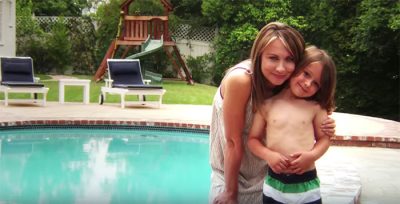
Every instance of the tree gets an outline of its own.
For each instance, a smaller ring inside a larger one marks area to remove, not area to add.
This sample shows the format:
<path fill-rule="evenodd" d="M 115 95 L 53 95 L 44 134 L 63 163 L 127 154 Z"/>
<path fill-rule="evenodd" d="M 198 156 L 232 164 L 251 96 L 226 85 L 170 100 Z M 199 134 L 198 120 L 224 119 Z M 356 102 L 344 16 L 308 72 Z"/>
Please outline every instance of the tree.
<path fill-rule="evenodd" d="M 400 121 L 399 112 L 399 84 L 400 42 L 400 2 L 395 0 L 367 0 L 353 1 L 331 0 L 301 0 L 291 1 L 269 0 L 257 1 L 203 0 L 202 9 L 203 14 L 211 21 L 219 26 L 219 36 L 215 42 L 216 56 L 216 71 L 214 78 L 218 85 L 226 68 L 249 56 L 249 50 L 257 32 L 266 23 L 272 21 L 283 21 L 296 28 L 304 35 L 307 44 L 313 44 L 328 51 L 335 61 L 338 71 L 338 79 L 336 95 L 337 111 L 381 117 Z"/>
<path fill-rule="evenodd" d="M 202 1 L 203 0 L 170 0 L 171 4 L 174 6 L 173 15 L 177 16 L 182 19 L 184 19 L 187 21 L 193 21 L 200 22 L 204 23 L 204 19 L 201 11 Z"/>
<path fill-rule="evenodd" d="M 46 65 L 48 69 L 56 72 L 57 73 L 63 73 L 70 68 L 71 64 L 72 54 L 72 44 L 69 35 L 69 31 L 64 22 L 64 18 L 59 18 L 56 22 L 52 27 L 51 33 L 48 33 L 46 42 L 47 46 L 47 61 Z"/>
<path fill-rule="evenodd" d="M 93 18 L 96 20 L 98 28 L 97 29 L 97 43 L 96 47 L 98 48 L 97 53 L 97 59 L 99 60 L 98 65 L 103 58 L 104 54 L 111 43 L 117 36 L 119 20 L 120 16 L 120 5 L 123 0 L 111 0 L 107 3 L 101 4 L 98 8 L 96 13 Z"/>
<path fill-rule="evenodd" d="M 24 5 L 19 2 L 22 0 L 16 0 L 16 12 L 17 16 L 16 31 L 16 42 L 17 50 L 16 48 L 17 55 L 22 56 L 29 56 L 33 58 L 34 66 L 36 71 L 40 73 L 46 71 L 42 69 L 41 64 L 45 63 L 45 60 L 43 56 L 46 56 L 46 48 L 45 43 L 43 39 L 45 39 L 45 32 L 41 28 L 37 22 L 32 18 L 32 2 L 28 1 Z"/>
<path fill-rule="evenodd" d="M 359 102 L 352 107 L 342 102 L 343 110 L 348 111 L 361 112 L 367 115 L 379 116 L 400 121 L 399 102 L 399 88 L 400 32 L 400 28 L 392 28 L 390 19 L 394 19 L 396 15 L 398 20 L 400 16 L 399 10 L 400 2 L 396 1 L 378 0 L 363 0 L 358 6 L 359 16 L 358 14 L 356 24 L 350 31 L 353 36 L 352 43 L 352 49 L 355 55 L 355 62 L 358 66 L 356 74 L 358 75 L 356 80 L 346 79 L 352 82 L 353 92 L 352 96 L 347 96 L 350 101 L 355 99 Z"/>
<path fill-rule="evenodd" d="M 31 1 L 33 6 L 32 9 L 33 9 L 33 13 L 37 16 L 81 16 L 82 14 L 82 10 L 89 7 L 89 1 L 87 0 L 20 0 L 21 5 L 26 5 L 27 3 Z"/>
<path fill-rule="evenodd" d="M 94 58 L 93 54 L 95 49 L 94 42 L 94 27 L 90 17 L 72 18 L 67 21 L 62 16 L 58 18 L 57 22 L 48 23 L 43 26 L 52 28 L 46 31 L 39 25 L 37 20 L 33 16 L 33 11 L 34 3 L 30 0 L 16 0 L 17 30 L 17 55 L 24 56 L 31 56 L 35 65 L 35 70 L 41 73 L 47 73 L 53 71 L 62 74 L 69 68 L 73 68 L 72 72 L 87 73 L 94 71 Z M 79 61 L 70 59 L 79 59 Z"/>
<path fill-rule="evenodd" d="M 216 66 L 214 76 L 214 83 L 219 84 L 223 76 L 224 71 L 231 66 L 240 61 L 249 57 L 252 44 L 258 32 L 263 26 L 272 21 L 280 21 L 285 22 L 297 28 L 303 28 L 307 26 L 304 22 L 302 16 L 293 15 L 291 7 L 291 2 L 286 0 L 274 0 L 252 1 L 240 0 L 242 1 L 220 0 L 203 0 L 202 9 L 203 15 L 208 18 L 209 21 L 217 25 L 219 29 L 219 33 L 215 43 L 216 57 Z"/>
<path fill-rule="evenodd" d="M 293 1 L 298 5 L 294 5 L 295 12 L 304 13 L 305 19 L 309 25 L 308 29 L 303 31 L 306 41 L 327 50 L 333 57 L 338 68 L 337 99 L 337 111 L 382 117 L 391 119 L 399 120 L 399 55 L 400 37 L 399 33 L 400 3 L 395 1 L 379 0 L 347 1 L 333 1 L 307 0 L 308 4 L 298 1 Z"/>

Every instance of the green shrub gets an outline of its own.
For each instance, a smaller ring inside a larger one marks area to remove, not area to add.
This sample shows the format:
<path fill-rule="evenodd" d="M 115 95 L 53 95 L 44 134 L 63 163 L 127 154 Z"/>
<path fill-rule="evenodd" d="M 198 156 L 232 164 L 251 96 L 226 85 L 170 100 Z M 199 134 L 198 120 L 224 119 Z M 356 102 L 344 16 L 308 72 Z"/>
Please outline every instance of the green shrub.
<path fill-rule="evenodd" d="M 214 58 L 212 54 L 205 54 L 205 55 L 197 57 L 193 57 L 189 56 L 186 61 L 187 61 L 187 65 L 191 71 L 193 80 L 199 83 L 206 84 L 211 84 L 211 79 L 213 74 L 214 68 L 214 62 L 213 60 Z"/>
<path fill-rule="evenodd" d="M 72 58 L 72 50 L 71 52 L 72 45 L 69 39 L 69 32 L 64 22 L 64 18 L 60 17 L 52 27 L 52 30 L 47 39 L 46 44 L 48 52 L 47 53 L 47 58 L 48 60 L 46 64 L 53 71 L 60 74 L 64 74 L 64 73 L 70 66 Z"/>
<path fill-rule="evenodd" d="M 17 21 L 16 26 L 16 56 L 29 56 L 33 58 L 35 68 L 35 72 L 40 73 L 47 71 L 42 69 L 40 62 L 44 60 L 43 56 L 46 56 L 45 41 L 45 34 L 38 24 L 32 16 L 32 3 L 29 1 L 26 5 L 16 4 Z"/>
<path fill-rule="evenodd" d="M 69 27 L 70 34 L 69 37 L 71 41 L 72 46 L 71 51 L 71 56 L 73 60 L 71 62 L 72 70 L 74 74 L 93 74 L 97 68 L 96 57 L 95 53 L 96 49 L 95 45 L 96 43 L 96 32 L 91 18 L 86 16 L 87 17 L 75 18 L 70 20 Z"/>

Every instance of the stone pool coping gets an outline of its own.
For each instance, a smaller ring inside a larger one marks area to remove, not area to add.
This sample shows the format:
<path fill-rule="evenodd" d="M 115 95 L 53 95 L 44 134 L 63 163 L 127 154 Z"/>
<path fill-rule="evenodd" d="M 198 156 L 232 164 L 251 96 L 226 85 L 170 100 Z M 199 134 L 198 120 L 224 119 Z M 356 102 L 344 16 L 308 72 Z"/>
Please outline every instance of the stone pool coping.
<path fill-rule="evenodd" d="M 99 105 L 94 103 L 87 105 L 76 103 L 72 103 L 60 104 L 56 102 L 48 102 L 46 107 L 41 107 L 36 105 L 24 104 L 20 104 L 5 106 L 0 106 L 0 127 L 5 128 L 5 127 L 37 125 L 101 125 L 152 126 L 209 130 L 209 126 L 212 112 L 212 107 L 208 105 L 179 105 L 163 104 L 160 109 L 145 107 L 128 107 L 124 109 L 120 108 L 117 104 L 111 104 Z M 332 138 L 332 144 L 339 146 L 382 147 L 385 148 L 400 148 L 400 122 L 365 116 L 343 113 L 334 112 L 332 116 L 336 122 L 336 136 Z"/>

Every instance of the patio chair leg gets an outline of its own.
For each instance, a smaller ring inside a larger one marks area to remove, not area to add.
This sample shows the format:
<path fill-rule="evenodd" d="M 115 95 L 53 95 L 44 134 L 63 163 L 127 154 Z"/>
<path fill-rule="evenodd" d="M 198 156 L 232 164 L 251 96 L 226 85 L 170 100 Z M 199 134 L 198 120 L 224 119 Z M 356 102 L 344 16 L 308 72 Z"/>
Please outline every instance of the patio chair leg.
<path fill-rule="evenodd" d="M 159 98 L 158 104 L 158 108 L 161 108 L 162 100 L 162 94 Z"/>
<path fill-rule="evenodd" d="M 47 94 L 45 93 L 43 93 L 43 101 L 42 105 L 45 106 L 46 106 L 46 102 Z M 36 97 L 35 95 L 36 99 L 35 100 L 37 99 L 37 93 L 35 93 Z"/>
<path fill-rule="evenodd" d="M 99 103 L 101 106 L 104 102 L 104 97 L 105 99 L 104 94 L 100 94 L 99 97 Z"/>
<path fill-rule="evenodd" d="M 141 101 L 146 101 L 146 96 L 144 95 L 138 95 L 138 100 Z"/>
<path fill-rule="evenodd" d="M 4 100 L 5 106 L 8 106 L 8 92 L 4 92 Z"/>
<path fill-rule="evenodd" d="M 125 94 L 121 94 L 121 108 L 125 108 Z"/>

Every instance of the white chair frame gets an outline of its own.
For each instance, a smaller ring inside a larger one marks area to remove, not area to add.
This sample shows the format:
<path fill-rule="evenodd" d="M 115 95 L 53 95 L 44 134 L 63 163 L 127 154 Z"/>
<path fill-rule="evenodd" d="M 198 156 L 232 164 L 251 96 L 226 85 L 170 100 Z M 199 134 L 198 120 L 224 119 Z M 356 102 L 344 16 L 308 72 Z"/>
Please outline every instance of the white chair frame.
<path fill-rule="evenodd" d="M 126 105 L 152 105 L 158 107 L 156 108 L 160 108 L 162 104 L 162 98 L 166 91 L 165 89 L 142 89 L 138 88 L 133 89 L 123 88 L 116 88 L 112 87 L 113 80 L 110 77 L 110 71 L 108 68 L 108 79 L 105 79 L 105 86 L 101 87 L 100 104 L 104 102 L 106 98 L 106 94 L 116 94 L 120 95 L 120 101 L 121 108 L 125 108 Z M 148 95 L 155 95 L 159 97 L 157 101 L 145 101 L 145 96 L 147 96 Z M 127 102 L 125 97 L 129 95 L 137 95 L 138 97 L 138 101 L 133 101 Z M 116 61 L 140 61 L 137 59 L 108 59 L 108 63 L 110 60 L 111 62 Z M 151 80 L 144 80 L 142 81 L 146 84 L 150 84 Z"/>
<path fill-rule="evenodd" d="M 31 102 L 36 103 L 40 100 L 35 97 L 33 97 L 37 94 L 42 94 L 43 96 L 41 102 L 42 100 L 42 106 L 46 106 L 47 94 L 50 88 L 44 87 L 36 87 L 12 86 L 0 85 L 0 92 L 4 92 L 4 106 L 8 106 L 9 102 Z M 9 96 L 10 93 L 31 93 L 31 95 L 32 99 L 10 99 Z M 30 57 L 9 57 L 12 58 L 30 59 L 32 60 Z M 36 77 L 34 77 L 34 82 L 39 82 L 40 78 Z M 34 73 L 33 71 L 32 69 L 32 73 Z"/>

